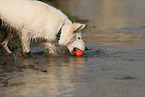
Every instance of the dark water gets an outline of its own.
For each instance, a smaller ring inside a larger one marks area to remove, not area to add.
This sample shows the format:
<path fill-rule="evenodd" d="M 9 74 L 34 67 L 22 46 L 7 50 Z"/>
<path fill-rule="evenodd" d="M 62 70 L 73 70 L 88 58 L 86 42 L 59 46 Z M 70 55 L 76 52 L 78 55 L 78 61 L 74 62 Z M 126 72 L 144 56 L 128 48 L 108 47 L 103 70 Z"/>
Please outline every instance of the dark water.
<path fill-rule="evenodd" d="M 83 36 L 85 42 L 89 49 L 90 50 L 86 51 L 83 57 L 68 56 L 58 57 L 52 57 L 44 55 L 37 55 L 33 58 L 27 58 L 21 57 L 17 55 L 11 56 L 1 56 L 0 61 L 0 97 L 144 97 L 145 93 L 145 28 L 145 0 L 78 0 L 58 0 L 54 0 L 55 3 L 51 2 L 55 6 L 62 8 L 68 9 L 72 14 L 78 16 L 83 19 L 88 19 L 87 27 L 84 31 Z M 36 52 L 43 49 L 40 44 L 40 47 L 33 45 L 32 51 Z"/>

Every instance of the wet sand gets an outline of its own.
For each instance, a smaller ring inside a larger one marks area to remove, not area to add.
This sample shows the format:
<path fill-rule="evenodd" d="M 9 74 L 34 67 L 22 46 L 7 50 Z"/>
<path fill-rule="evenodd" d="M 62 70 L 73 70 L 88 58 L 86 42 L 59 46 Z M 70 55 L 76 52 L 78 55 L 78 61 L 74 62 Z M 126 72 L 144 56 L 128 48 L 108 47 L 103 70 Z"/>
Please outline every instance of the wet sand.
<path fill-rule="evenodd" d="M 17 54 L 11 55 L 0 56 L 0 97 L 144 97 L 145 93 L 145 76 L 144 78 L 145 72 L 145 17 L 145 11 L 144 13 L 145 5 L 145 0 L 79 0 L 79 4 L 77 0 L 55 0 L 55 3 L 51 2 L 55 7 L 67 9 L 74 15 L 79 16 L 79 18 L 86 19 L 88 20 L 86 29 L 83 32 L 83 38 L 85 42 L 88 49 L 84 54 L 84 56 L 80 57 L 72 56 L 68 55 L 60 57 L 52 57 L 43 54 L 43 48 L 41 44 L 32 44 L 31 50 L 35 57 L 21 57 Z M 41 53 L 35 53 L 42 51 Z"/>

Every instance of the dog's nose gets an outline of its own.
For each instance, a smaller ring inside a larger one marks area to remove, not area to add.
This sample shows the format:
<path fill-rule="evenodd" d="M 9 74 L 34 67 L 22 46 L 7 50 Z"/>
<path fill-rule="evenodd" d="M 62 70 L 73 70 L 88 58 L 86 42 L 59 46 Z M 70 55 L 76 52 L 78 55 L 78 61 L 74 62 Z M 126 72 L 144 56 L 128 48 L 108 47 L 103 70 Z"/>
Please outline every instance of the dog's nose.
<path fill-rule="evenodd" d="M 79 49 L 75 47 L 74 49 L 75 53 L 78 49 L 79 51 Z"/>

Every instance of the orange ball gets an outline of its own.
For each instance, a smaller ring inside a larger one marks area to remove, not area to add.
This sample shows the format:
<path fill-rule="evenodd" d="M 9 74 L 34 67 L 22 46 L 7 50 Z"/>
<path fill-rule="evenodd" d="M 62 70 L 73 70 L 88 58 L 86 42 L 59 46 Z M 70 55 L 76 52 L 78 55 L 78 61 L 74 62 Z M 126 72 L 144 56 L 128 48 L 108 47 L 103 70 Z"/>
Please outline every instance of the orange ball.
<path fill-rule="evenodd" d="M 80 50 L 77 50 L 76 52 L 76 56 L 82 56 L 83 54 L 84 53 Z"/>

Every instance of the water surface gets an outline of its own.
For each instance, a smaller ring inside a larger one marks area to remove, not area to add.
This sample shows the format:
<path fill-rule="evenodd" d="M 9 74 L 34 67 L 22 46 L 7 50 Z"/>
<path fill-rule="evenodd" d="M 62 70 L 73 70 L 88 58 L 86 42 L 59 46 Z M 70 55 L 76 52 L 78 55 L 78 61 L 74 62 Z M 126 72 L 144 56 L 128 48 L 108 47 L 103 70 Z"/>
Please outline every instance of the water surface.
<path fill-rule="evenodd" d="M 31 57 L 25 58 L 15 54 L 12 56 L 0 56 L 0 97 L 144 97 L 145 93 L 144 91 L 145 89 L 145 65 L 144 67 L 145 59 L 145 17 L 145 1 L 143 0 L 78 0 L 59 0 L 55 0 L 51 4 L 57 7 L 67 9 L 73 15 L 80 17 L 81 19 L 85 19 L 89 20 L 83 34 L 83 38 L 89 50 L 85 52 L 83 57 L 70 56 L 54 57 L 43 54 L 36 54 L 34 58 Z M 32 44 L 33 48 L 31 48 L 32 52 L 38 52 L 44 49 L 40 46 Z"/>

